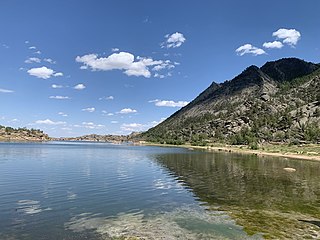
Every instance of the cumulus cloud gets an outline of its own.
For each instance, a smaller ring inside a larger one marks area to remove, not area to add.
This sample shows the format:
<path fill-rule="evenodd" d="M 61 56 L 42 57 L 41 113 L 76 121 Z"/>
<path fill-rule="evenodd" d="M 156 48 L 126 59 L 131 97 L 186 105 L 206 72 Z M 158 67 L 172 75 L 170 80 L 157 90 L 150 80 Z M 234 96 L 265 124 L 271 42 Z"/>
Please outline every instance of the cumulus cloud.
<path fill-rule="evenodd" d="M 64 75 L 60 72 L 57 73 L 53 70 L 44 66 L 36 68 L 32 68 L 27 71 L 29 75 L 34 76 L 38 78 L 47 79 L 51 78 L 53 76 L 57 77 L 58 76 L 62 76 Z"/>
<path fill-rule="evenodd" d="M 56 61 L 55 61 L 50 58 L 44 58 L 43 61 L 53 64 L 56 64 Z"/>
<path fill-rule="evenodd" d="M 25 63 L 30 63 L 28 64 L 33 63 L 40 63 L 41 61 L 42 60 L 36 57 L 31 57 L 29 58 L 26 60 L 25 59 Z"/>
<path fill-rule="evenodd" d="M 83 84 L 78 84 L 74 86 L 74 89 L 78 90 L 82 90 L 86 88 L 87 87 Z"/>
<path fill-rule="evenodd" d="M 0 93 L 13 93 L 14 91 L 13 90 L 5 89 L 0 88 Z"/>
<path fill-rule="evenodd" d="M 29 75 L 44 79 L 47 79 L 51 77 L 54 73 L 54 71 L 53 70 L 48 68 L 44 66 L 42 67 L 29 69 L 27 72 L 29 73 Z"/>
<path fill-rule="evenodd" d="M 56 77 L 63 76 L 63 73 L 61 72 L 56 72 L 58 73 L 55 73 L 52 75 Z"/>
<path fill-rule="evenodd" d="M 246 54 L 251 54 L 255 56 L 259 55 L 266 54 L 266 52 L 264 50 L 251 45 L 252 44 L 246 44 L 241 46 L 235 50 L 237 54 L 238 55 L 242 56 Z"/>
<path fill-rule="evenodd" d="M 105 125 L 100 124 L 96 124 L 92 122 L 82 122 L 82 126 L 85 128 L 92 129 L 100 129 L 105 127 Z"/>
<path fill-rule="evenodd" d="M 165 62 L 161 60 L 154 60 L 151 58 L 144 58 L 139 56 L 135 59 L 134 55 L 130 53 L 126 52 L 121 52 L 117 53 L 114 53 L 107 57 L 100 57 L 96 54 L 89 54 L 82 56 L 77 56 L 75 61 L 84 64 L 79 68 L 83 69 L 87 69 L 89 68 L 94 71 L 102 71 L 119 70 L 123 71 L 126 75 L 131 76 L 142 76 L 148 78 L 152 75 L 150 72 L 149 67 L 163 64 Z"/>
<path fill-rule="evenodd" d="M 275 32 L 273 32 L 272 36 L 276 37 L 279 39 L 283 39 L 283 43 L 287 44 L 291 46 L 295 46 L 299 40 L 300 40 L 301 36 L 300 32 L 295 29 L 286 29 L 283 28 L 279 29 Z"/>
<path fill-rule="evenodd" d="M 29 49 L 31 50 L 35 50 L 37 48 L 34 46 L 30 46 Z"/>
<path fill-rule="evenodd" d="M 121 114 L 123 114 L 136 113 L 137 111 L 137 110 L 129 108 L 125 108 L 121 110 L 118 112 Z"/>
<path fill-rule="evenodd" d="M 112 96 L 103 96 L 105 97 L 100 97 L 99 100 L 114 100 L 114 97 Z"/>
<path fill-rule="evenodd" d="M 53 99 L 63 100 L 70 99 L 70 97 L 66 96 L 51 96 L 48 98 Z"/>
<path fill-rule="evenodd" d="M 58 115 L 60 115 L 64 117 L 65 117 L 69 116 L 65 113 L 63 112 L 58 112 Z"/>
<path fill-rule="evenodd" d="M 113 52 L 117 52 L 121 49 L 117 48 L 112 48 L 111 51 Z"/>
<path fill-rule="evenodd" d="M 66 122 L 60 121 L 56 121 L 56 122 L 49 119 L 45 119 L 47 120 L 38 120 L 34 123 L 39 124 L 54 125 L 62 125 L 66 124 Z"/>
<path fill-rule="evenodd" d="M 185 101 L 175 101 L 177 102 L 170 100 L 163 100 L 155 99 L 157 100 L 152 100 L 148 102 L 153 103 L 156 105 L 154 106 L 165 107 L 182 107 L 186 106 L 189 102 Z"/>
<path fill-rule="evenodd" d="M 182 33 L 177 32 L 170 35 L 168 34 L 165 36 L 166 40 L 165 42 L 161 44 L 163 48 L 165 45 L 168 48 L 173 48 L 180 47 L 186 40 L 186 39 Z"/>
<path fill-rule="evenodd" d="M 283 44 L 279 41 L 274 41 L 272 42 L 265 42 L 263 45 L 264 48 L 275 48 L 279 49 L 283 47 Z"/>
<path fill-rule="evenodd" d="M 62 85 L 52 84 L 51 87 L 55 89 L 59 88 L 63 88 L 63 86 Z"/>
<path fill-rule="evenodd" d="M 88 107 L 90 108 L 86 108 L 82 109 L 82 111 L 91 112 L 91 113 L 95 111 L 95 108 L 93 107 Z"/>

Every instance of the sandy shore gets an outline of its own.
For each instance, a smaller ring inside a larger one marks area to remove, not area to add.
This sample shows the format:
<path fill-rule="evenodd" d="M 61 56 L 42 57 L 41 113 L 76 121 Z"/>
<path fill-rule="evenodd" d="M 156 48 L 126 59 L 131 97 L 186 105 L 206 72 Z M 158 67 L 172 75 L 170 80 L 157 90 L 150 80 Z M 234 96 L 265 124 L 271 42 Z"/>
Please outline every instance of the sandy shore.
<path fill-rule="evenodd" d="M 289 158 L 300 159 L 316 161 L 320 161 L 320 154 L 319 156 L 311 155 L 306 154 L 308 153 L 297 154 L 289 152 L 270 152 L 262 150 L 253 150 L 249 149 L 245 146 L 246 147 L 241 148 L 238 146 L 203 146 L 181 145 L 160 144 L 150 143 L 144 143 L 140 145 L 144 145 L 151 146 L 174 147 L 178 147 L 187 148 L 191 150 L 194 149 L 200 149 L 210 151 L 217 151 L 222 152 L 220 151 L 247 154 L 253 154 L 259 156 L 265 156 L 280 157 Z"/>

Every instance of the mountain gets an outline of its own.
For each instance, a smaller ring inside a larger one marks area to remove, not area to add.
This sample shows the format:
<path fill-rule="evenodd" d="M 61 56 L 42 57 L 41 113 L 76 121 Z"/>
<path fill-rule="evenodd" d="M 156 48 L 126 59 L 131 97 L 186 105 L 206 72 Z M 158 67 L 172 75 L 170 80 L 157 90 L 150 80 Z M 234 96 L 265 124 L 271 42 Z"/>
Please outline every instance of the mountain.
<path fill-rule="evenodd" d="M 276 61 L 268 62 L 261 67 L 251 66 L 246 69 L 240 74 L 231 80 L 226 81 L 220 84 L 214 82 L 204 91 L 190 103 L 176 112 L 163 122 L 139 136 L 148 141 L 173 144 L 191 143 L 198 145 L 204 145 L 211 142 L 222 142 L 234 144 L 254 144 L 264 142 L 288 142 L 293 143 L 306 142 L 320 142 L 320 65 L 295 58 L 285 58 Z"/>

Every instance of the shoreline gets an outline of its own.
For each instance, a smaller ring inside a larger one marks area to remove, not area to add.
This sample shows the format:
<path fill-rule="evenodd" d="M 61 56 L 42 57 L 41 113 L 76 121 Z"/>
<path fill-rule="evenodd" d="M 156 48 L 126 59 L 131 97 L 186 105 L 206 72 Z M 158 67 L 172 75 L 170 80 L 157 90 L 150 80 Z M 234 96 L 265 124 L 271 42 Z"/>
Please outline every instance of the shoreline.
<path fill-rule="evenodd" d="M 295 159 L 306 160 L 315 161 L 319 161 L 320 163 L 320 154 L 319 156 L 307 154 L 309 153 L 307 151 L 304 155 L 303 153 L 297 154 L 290 152 L 270 152 L 263 150 L 256 150 L 248 149 L 247 146 L 242 146 L 243 148 L 236 146 L 204 146 L 182 145 L 161 144 L 153 143 L 145 142 L 147 143 L 142 143 L 138 145 L 152 146 L 173 147 L 177 147 L 186 148 L 191 150 L 198 149 L 209 151 L 218 152 L 226 152 L 235 153 L 255 155 L 262 157 L 264 156 L 279 157 Z M 269 145 L 272 146 L 277 146 L 275 145 Z"/>
<path fill-rule="evenodd" d="M 241 146 L 237 145 L 233 146 L 220 144 L 222 145 L 204 146 L 196 146 L 188 144 L 180 145 L 162 144 L 158 143 L 144 142 L 131 142 L 131 145 L 136 146 L 149 146 L 168 147 L 172 147 L 183 148 L 191 150 L 202 150 L 214 152 L 225 152 L 259 156 L 260 157 L 268 156 L 273 157 L 279 157 L 295 159 L 314 161 L 320 161 L 320 145 L 318 144 L 302 146 L 300 150 L 306 150 L 306 148 L 314 147 L 317 148 L 318 152 L 299 151 L 301 153 L 296 153 L 288 151 L 282 151 L 281 147 L 287 147 L 290 151 L 294 150 L 294 147 L 289 147 L 284 145 L 269 144 L 264 146 L 270 147 L 273 151 L 262 149 L 254 150 L 250 149 L 245 145 Z M 19 139 L 20 140 L 14 139 L 9 140 L 0 139 L 0 142 L 7 143 L 43 143 L 57 141 L 55 140 L 29 140 L 23 139 L 25 140 Z M 86 142 L 115 143 L 115 142 L 90 141 L 78 141 L 81 142 Z M 61 142 L 67 142 L 66 140 Z M 119 144 L 119 142 L 116 143 Z"/>

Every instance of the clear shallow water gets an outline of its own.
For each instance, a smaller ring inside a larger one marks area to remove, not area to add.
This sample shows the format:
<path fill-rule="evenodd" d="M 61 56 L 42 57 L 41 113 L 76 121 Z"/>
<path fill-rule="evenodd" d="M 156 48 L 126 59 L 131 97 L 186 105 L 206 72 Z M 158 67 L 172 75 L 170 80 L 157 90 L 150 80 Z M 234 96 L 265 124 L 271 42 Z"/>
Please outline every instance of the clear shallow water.
<path fill-rule="evenodd" d="M 316 162 L 297 161 L 293 160 L 250 157 L 232 154 L 191 151 L 186 149 L 117 145 L 97 143 L 50 143 L 36 144 L 0 143 L 0 239 L 114 239 L 122 236 L 152 239 L 261 239 L 259 224 L 254 225 L 261 216 L 256 216 L 257 209 L 266 220 L 278 215 L 289 214 L 286 218 L 300 223 L 294 227 L 301 227 L 301 234 L 317 235 L 317 225 L 298 221 L 295 217 L 298 213 L 301 220 L 317 220 L 320 208 L 319 204 L 320 188 L 320 164 Z M 288 166 L 296 168 L 295 174 L 284 172 L 283 168 Z M 242 226 L 249 229 L 250 236 L 244 231 Z M 259 231 L 251 232 L 252 224 Z M 277 227 L 265 225 L 266 230 Z M 291 234 L 279 229 L 280 233 Z"/>

